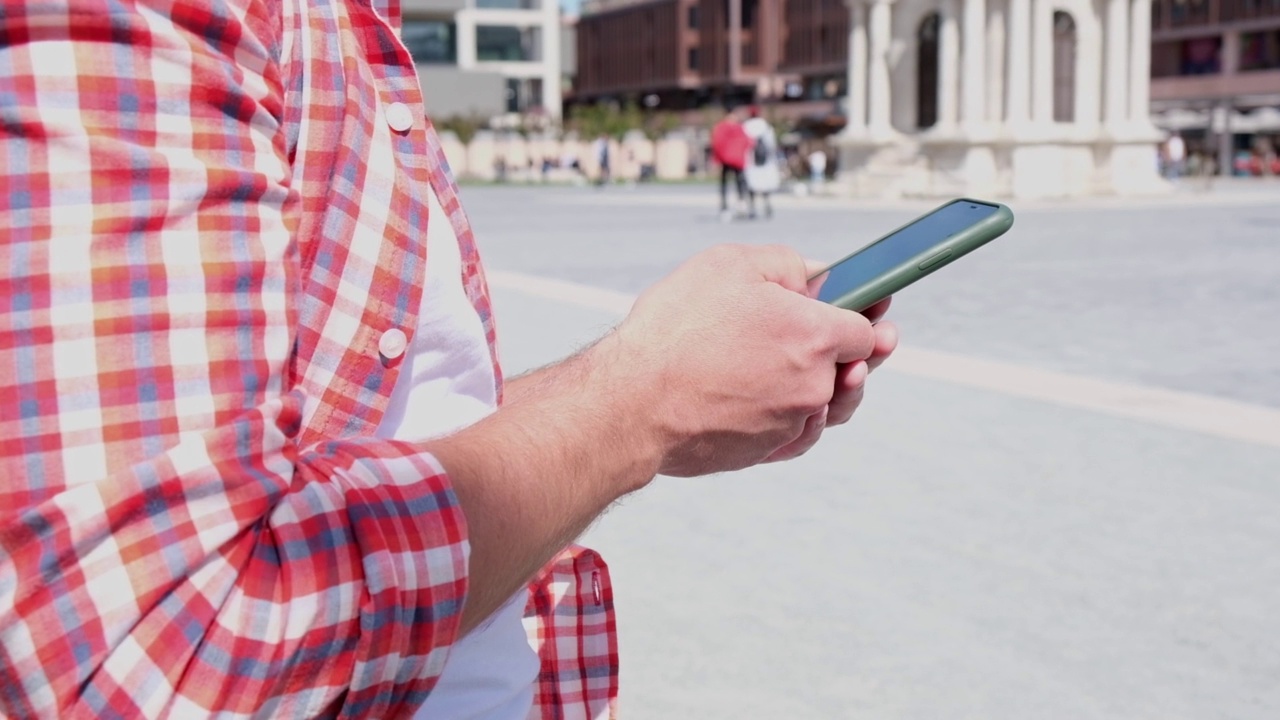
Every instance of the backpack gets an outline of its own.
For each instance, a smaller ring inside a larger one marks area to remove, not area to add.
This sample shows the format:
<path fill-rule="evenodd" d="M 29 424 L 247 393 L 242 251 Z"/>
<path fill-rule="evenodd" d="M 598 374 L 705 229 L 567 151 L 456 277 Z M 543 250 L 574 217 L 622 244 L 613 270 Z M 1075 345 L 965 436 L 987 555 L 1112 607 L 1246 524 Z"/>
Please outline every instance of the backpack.
<path fill-rule="evenodd" d="M 755 143 L 753 151 L 753 159 L 754 165 L 759 166 L 766 165 L 769 161 L 769 148 L 762 138 Z"/>

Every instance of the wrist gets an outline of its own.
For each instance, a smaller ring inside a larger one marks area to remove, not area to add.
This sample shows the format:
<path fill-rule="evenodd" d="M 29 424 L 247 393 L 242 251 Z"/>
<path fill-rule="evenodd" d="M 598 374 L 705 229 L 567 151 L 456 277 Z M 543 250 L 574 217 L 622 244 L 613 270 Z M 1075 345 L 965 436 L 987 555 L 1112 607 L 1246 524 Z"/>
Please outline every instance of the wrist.
<path fill-rule="evenodd" d="M 636 474 L 637 484 L 624 489 L 622 495 L 640 489 L 650 482 L 662 466 L 667 450 L 666 434 L 660 419 L 660 379 L 655 371 L 644 367 L 638 356 L 629 348 L 624 335 L 615 331 L 603 337 L 578 358 L 584 365 L 579 392 L 594 409 L 594 421 L 612 437 L 605 441 L 628 456 L 642 471 Z"/>

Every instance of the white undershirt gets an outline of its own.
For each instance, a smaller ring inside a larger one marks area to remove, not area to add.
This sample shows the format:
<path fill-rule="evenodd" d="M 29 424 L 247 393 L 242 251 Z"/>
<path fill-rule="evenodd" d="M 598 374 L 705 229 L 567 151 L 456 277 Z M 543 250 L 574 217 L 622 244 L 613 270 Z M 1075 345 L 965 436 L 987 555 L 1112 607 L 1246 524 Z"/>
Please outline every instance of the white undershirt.
<path fill-rule="evenodd" d="M 426 269 L 418 326 L 404 354 L 399 376 L 377 434 L 385 438 L 420 441 L 449 434 L 477 422 L 496 408 L 495 380 L 483 325 L 467 296 L 461 280 L 461 258 L 456 236 L 434 193 L 430 192 Z M 527 641 L 522 622 L 528 592 L 521 591 L 487 621 L 453 646 L 442 674 L 424 706 L 415 715 L 416 719 L 463 720 L 525 720 L 532 706 L 534 683 L 540 668 L 538 658 Z"/>

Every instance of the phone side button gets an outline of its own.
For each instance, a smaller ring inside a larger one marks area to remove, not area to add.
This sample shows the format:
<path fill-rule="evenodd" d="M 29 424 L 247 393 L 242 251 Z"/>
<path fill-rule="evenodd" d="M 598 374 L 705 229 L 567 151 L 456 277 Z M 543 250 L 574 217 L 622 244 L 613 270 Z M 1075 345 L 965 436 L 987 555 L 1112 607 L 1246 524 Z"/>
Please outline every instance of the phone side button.
<path fill-rule="evenodd" d="M 953 250 L 947 249 L 921 263 L 918 267 L 922 271 L 928 270 L 934 267 L 951 257 Z"/>

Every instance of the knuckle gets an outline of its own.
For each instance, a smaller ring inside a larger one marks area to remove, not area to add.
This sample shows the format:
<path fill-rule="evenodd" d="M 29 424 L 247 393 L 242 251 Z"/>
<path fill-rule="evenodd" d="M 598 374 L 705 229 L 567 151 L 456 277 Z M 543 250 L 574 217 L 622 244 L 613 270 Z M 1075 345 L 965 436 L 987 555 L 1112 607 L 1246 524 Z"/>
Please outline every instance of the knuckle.
<path fill-rule="evenodd" d="M 827 408 L 833 398 L 833 391 L 830 384 L 824 384 L 816 379 L 805 384 L 802 390 L 796 394 L 795 401 L 798 409 L 803 415 L 803 419 L 806 423 L 809 417 L 822 411 Z"/>
<path fill-rule="evenodd" d="M 747 262 L 747 248 L 739 244 L 720 244 L 707 250 L 704 256 L 709 264 L 717 268 L 727 268 Z"/>

